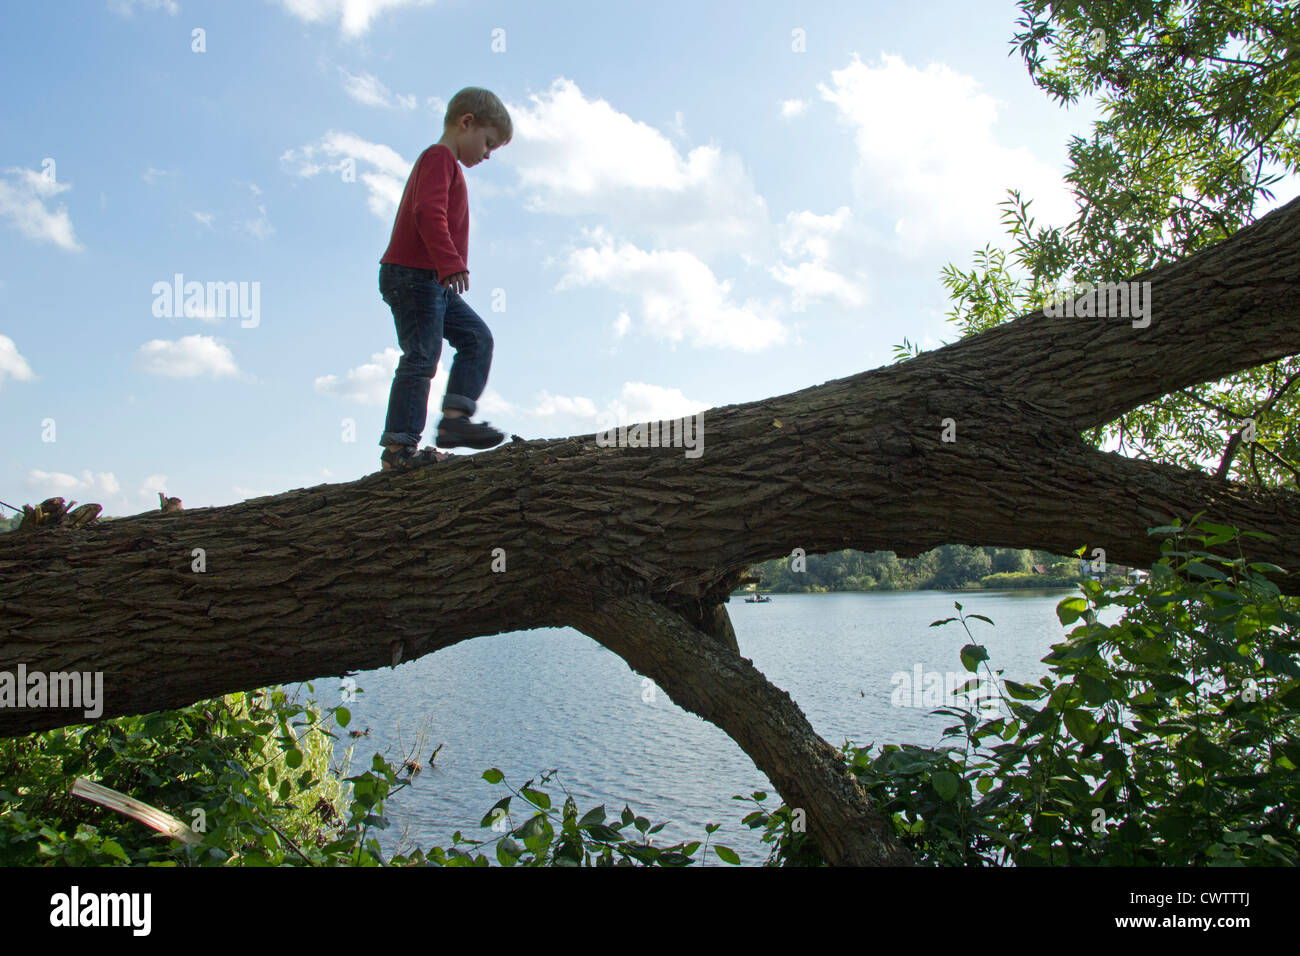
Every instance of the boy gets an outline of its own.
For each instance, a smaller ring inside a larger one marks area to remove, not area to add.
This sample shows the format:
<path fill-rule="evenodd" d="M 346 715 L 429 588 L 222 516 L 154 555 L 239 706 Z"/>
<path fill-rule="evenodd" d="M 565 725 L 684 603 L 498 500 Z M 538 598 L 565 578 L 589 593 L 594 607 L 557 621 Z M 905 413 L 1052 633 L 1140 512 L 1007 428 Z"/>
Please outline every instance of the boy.
<path fill-rule="evenodd" d="M 382 470 L 404 470 L 452 457 L 431 447 L 416 450 L 426 423 L 429 392 L 444 337 L 456 348 L 434 446 L 488 448 L 498 445 L 505 436 L 486 422 L 470 422 L 487 379 L 494 343 L 488 327 L 458 294 L 468 290 L 467 248 L 468 210 L 466 182 L 458 164 L 475 167 L 512 138 L 512 122 L 502 102 L 488 90 L 470 86 L 457 92 L 448 105 L 442 138 L 419 156 L 405 186 L 388 247 L 380 261 L 379 284 L 381 295 L 392 310 L 402 354 L 391 387 L 385 429 L 380 439 Z"/>

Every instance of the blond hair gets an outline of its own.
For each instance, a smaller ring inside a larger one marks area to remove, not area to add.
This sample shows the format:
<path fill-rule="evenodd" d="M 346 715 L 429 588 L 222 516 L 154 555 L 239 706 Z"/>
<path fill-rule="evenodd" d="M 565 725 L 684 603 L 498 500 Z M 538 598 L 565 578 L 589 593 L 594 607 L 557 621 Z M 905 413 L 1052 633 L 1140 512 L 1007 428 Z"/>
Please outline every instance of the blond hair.
<path fill-rule="evenodd" d="M 506 108 L 499 98 L 489 90 L 477 87 L 466 87 L 457 92 L 452 98 L 448 105 L 444 121 L 444 130 L 455 126 L 460 117 L 466 113 L 473 114 L 473 125 L 477 128 L 488 126 L 494 127 L 503 135 L 503 141 L 509 141 L 512 137 L 513 131 L 511 119 Z"/>

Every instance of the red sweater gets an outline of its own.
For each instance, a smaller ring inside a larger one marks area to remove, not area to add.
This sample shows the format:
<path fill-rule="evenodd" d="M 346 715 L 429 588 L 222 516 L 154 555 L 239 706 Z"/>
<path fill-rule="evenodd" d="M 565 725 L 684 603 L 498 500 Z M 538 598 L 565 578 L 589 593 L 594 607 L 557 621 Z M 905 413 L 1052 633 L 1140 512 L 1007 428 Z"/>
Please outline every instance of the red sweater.
<path fill-rule="evenodd" d="M 427 148 L 417 160 L 405 185 L 388 247 L 380 261 L 435 271 L 440 281 L 455 273 L 467 271 L 468 204 L 466 184 L 457 159 L 451 149 L 445 145 L 435 144 Z"/>

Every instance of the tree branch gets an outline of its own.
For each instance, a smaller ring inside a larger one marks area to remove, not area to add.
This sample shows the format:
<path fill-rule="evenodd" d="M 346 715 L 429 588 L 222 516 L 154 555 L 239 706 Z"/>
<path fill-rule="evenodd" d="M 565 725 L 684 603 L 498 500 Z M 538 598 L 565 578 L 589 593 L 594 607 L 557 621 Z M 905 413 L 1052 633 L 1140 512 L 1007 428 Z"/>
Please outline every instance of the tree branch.
<path fill-rule="evenodd" d="M 911 863 L 910 854 L 897 842 L 890 824 L 878 815 L 837 751 L 818 735 L 789 695 L 772 685 L 749 661 L 710 639 L 673 612 L 644 596 L 626 595 L 602 601 L 597 612 L 576 607 L 567 622 L 621 656 L 636 671 L 652 678 L 678 705 L 719 726 L 733 738 L 767 776 L 789 807 L 805 811 L 808 830 L 829 862 L 838 865 L 899 865 Z"/>

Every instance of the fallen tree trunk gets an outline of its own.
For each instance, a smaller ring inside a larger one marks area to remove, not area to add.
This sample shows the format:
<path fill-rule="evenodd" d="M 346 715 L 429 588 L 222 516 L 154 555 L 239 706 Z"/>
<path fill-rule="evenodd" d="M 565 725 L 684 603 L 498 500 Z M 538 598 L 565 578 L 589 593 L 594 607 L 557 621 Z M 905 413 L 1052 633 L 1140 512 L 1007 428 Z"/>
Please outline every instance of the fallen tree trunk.
<path fill-rule="evenodd" d="M 1111 562 L 1147 567 L 1160 553 L 1145 528 L 1204 510 L 1210 520 L 1276 534 L 1252 556 L 1290 568 L 1300 553 L 1300 495 L 1256 491 L 1197 472 L 1097 452 L 1079 433 L 1173 390 L 1300 352 L 1300 199 L 1212 249 L 1148 273 L 1154 310 L 1149 327 L 1135 328 L 1128 318 L 1052 318 L 1036 313 L 905 362 L 778 397 L 703 412 L 704 452 L 694 459 L 681 448 L 598 447 L 594 436 L 523 442 L 405 474 L 377 473 L 352 482 L 296 490 L 229 506 L 115 520 L 79 531 L 0 535 L 0 671 L 104 672 L 104 718 L 179 706 L 232 691 L 369 669 L 422 656 L 465 639 L 538 627 L 573 626 L 615 651 L 684 707 L 719 725 L 744 749 L 792 807 L 801 807 L 826 858 L 837 863 L 899 862 L 907 858 L 845 768 L 791 700 L 741 658 L 723 605 L 748 566 L 795 550 L 888 549 L 908 557 L 945 543 L 1045 549 L 1061 554 L 1101 546 Z M 79 711 L 0 708 L 0 735 L 15 735 L 83 720 Z M 1282 578 L 1283 591 L 1300 594 L 1300 580 Z"/>

